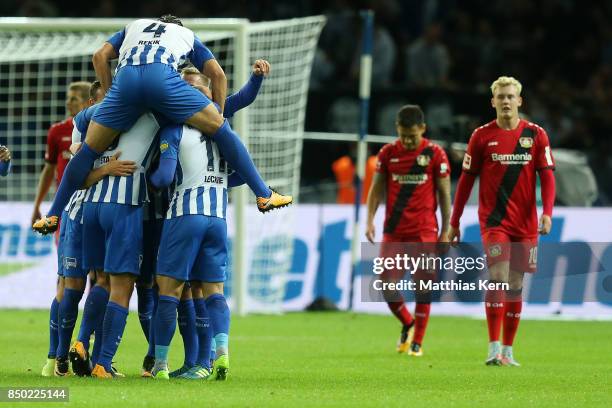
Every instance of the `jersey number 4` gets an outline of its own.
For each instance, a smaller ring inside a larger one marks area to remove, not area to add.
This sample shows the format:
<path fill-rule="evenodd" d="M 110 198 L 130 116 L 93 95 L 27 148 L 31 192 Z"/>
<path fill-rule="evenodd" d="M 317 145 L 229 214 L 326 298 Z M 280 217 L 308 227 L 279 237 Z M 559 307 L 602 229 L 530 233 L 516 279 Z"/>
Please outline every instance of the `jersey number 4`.
<path fill-rule="evenodd" d="M 165 31 L 166 25 L 162 24 L 154 23 L 152 23 L 143 30 L 143 32 L 150 33 L 154 33 L 154 38 L 156 38 L 161 37 L 161 36 Z"/>

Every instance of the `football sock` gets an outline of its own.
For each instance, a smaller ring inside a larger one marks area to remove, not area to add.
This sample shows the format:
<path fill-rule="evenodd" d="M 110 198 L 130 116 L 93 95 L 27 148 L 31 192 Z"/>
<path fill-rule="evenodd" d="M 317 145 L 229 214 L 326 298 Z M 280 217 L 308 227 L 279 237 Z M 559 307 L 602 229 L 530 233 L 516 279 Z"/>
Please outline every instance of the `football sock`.
<path fill-rule="evenodd" d="M 184 348 L 184 365 L 191 367 L 195 366 L 198 355 L 198 334 L 196 328 L 196 313 L 193 299 L 181 300 L 178 307 L 178 320 L 179 330 L 182 337 Z"/>
<path fill-rule="evenodd" d="M 58 315 L 59 303 L 54 296 L 50 309 L 49 320 L 50 338 L 49 347 L 48 358 L 55 358 L 58 345 L 59 341 L 58 326 Z"/>
<path fill-rule="evenodd" d="M 413 342 L 417 344 L 422 345 L 423 340 L 426 330 L 430 313 L 431 303 L 417 303 L 415 307 L 415 330 L 413 340 Z"/>
<path fill-rule="evenodd" d="M 103 314 L 101 319 L 99 319 L 98 323 L 95 329 L 94 342 L 93 348 L 90 359 L 94 367 L 97 361 L 98 361 L 103 342 L 102 343 L 103 336 L 104 318 Z"/>
<path fill-rule="evenodd" d="M 490 342 L 495 341 L 499 341 L 504 312 L 504 290 L 487 290 L 485 296 L 485 309 L 487 320 L 489 339 Z M 498 283 L 494 281 L 489 281 L 493 283 Z"/>
<path fill-rule="evenodd" d="M 270 197 L 272 193 L 269 187 L 267 186 L 258 172 L 249 153 L 237 134 L 231 128 L 226 119 L 223 124 L 212 137 L 217 145 L 225 160 L 229 163 L 230 167 L 236 171 L 247 184 L 257 197 Z"/>
<path fill-rule="evenodd" d="M 399 302 L 387 302 L 389 308 L 392 312 L 403 325 L 408 326 L 412 324 L 414 320 L 408 309 L 403 301 Z"/>
<path fill-rule="evenodd" d="M 216 343 L 214 337 L 211 340 L 211 347 L 210 360 L 214 361 L 216 358 Z"/>
<path fill-rule="evenodd" d="M 217 356 L 225 354 L 228 354 L 228 340 L 230 320 L 230 312 L 224 295 L 216 293 L 210 296 L 206 300 L 206 307 L 208 310 L 209 317 L 212 328 L 215 341 L 216 351 Z"/>
<path fill-rule="evenodd" d="M 148 341 L 149 341 L 149 347 L 147 352 L 147 356 L 154 357 L 155 353 L 155 328 L 153 322 L 154 317 L 156 313 L 159 299 L 158 288 L 154 286 L 153 291 L 153 304 L 152 315 L 153 317 L 150 325 Z"/>
<path fill-rule="evenodd" d="M 64 288 L 64 295 L 59 305 L 58 312 L 59 329 L 58 330 L 59 341 L 56 356 L 59 357 L 67 357 L 73 332 L 78 314 L 78 304 L 83 295 L 83 291 L 68 288 Z"/>
<path fill-rule="evenodd" d="M 149 335 L 154 303 L 153 296 L 153 289 L 144 287 L 136 286 L 138 301 L 138 312 L 140 324 L 146 339 L 149 341 Z"/>
<path fill-rule="evenodd" d="M 212 328 L 210 324 L 208 311 L 206 307 L 205 298 L 194 298 L 193 300 L 195 308 L 195 323 L 198 339 L 198 349 L 197 364 L 202 367 L 210 368 L 210 363 L 212 335 Z"/>
<path fill-rule="evenodd" d="M 155 331 L 155 353 L 156 365 L 158 363 L 167 362 L 168 349 L 176 328 L 178 299 L 171 296 L 160 295 L 154 321 Z"/>
<path fill-rule="evenodd" d="M 79 332 L 77 339 L 82 342 L 86 350 L 89 350 L 89 345 L 91 335 L 99 324 L 104 321 L 104 316 L 109 297 L 109 293 L 105 288 L 96 285 L 89 293 L 86 300 Z"/>
<path fill-rule="evenodd" d="M 103 366 L 107 372 L 111 372 L 111 366 L 112 360 L 115 355 L 122 338 L 125 327 L 128 314 L 128 309 L 114 302 L 110 301 L 107 303 L 104 319 L 102 346 L 99 358 L 96 363 L 97 364 Z"/>
<path fill-rule="evenodd" d="M 503 346 L 512 346 L 514 338 L 518 329 L 522 307 L 522 302 L 521 289 L 517 290 L 510 290 L 506 292 L 506 296 L 503 326 Z"/>
<path fill-rule="evenodd" d="M 52 205 L 47 216 L 59 216 L 69 200 L 73 193 L 81 187 L 92 167 L 94 162 L 101 154 L 93 150 L 84 142 L 81 148 L 77 154 L 69 161 L 66 167 L 60 184 L 57 191 Z"/>

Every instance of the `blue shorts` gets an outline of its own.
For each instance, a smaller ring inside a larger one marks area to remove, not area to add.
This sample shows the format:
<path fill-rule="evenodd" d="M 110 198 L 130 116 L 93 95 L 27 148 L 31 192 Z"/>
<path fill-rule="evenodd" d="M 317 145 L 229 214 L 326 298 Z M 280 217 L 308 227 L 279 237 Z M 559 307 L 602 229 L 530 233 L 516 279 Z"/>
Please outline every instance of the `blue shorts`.
<path fill-rule="evenodd" d="M 157 258 L 164 220 L 162 219 L 151 219 L 143 222 L 143 256 L 140 273 L 137 283 L 146 285 L 153 283 L 154 276 L 157 266 Z"/>
<path fill-rule="evenodd" d="M 62 225 L 65 225 L 65 234 L 61 241 L 62 245 L 63 265 L 63 269 L 64 277 L 73 278 L 80 278 L 85 279 L 87 275 L 88 270 L 83 267 L 83 245 L 82 241 L 83 233 L 83 225 L 77 220 L 71 220 L 67 213 L 66 216 L 62 218 Z"/>
<path fill-rule="evenodd" d="M 142 206 L 136 206 L 113 203 L 99 203 L 85 202 L 83 209 L 83 228 L 84 266 L 86 270 L 97 269 L 111 274 L 120 273 L 140 274 L 140 265 L 142 257 L 143 221 Z"/>
<path fill-rule="evenodd" d="M 185 82 L 171 66 L 160 63 L 133 66 L 129 65 L 122 67 L 117 73 L 109 90 L 91 120 L 107 127 L 121 131 L 128 131 L 141 115 L 148 111 L 156 111 L 172 122 L 179 124 L 183 123 L 190 117 L 210 104 L 211 102 L 206 96 Z"/>
<path fill-rule="evenodd" d="M 227 227 L 225 219 L 210 216 L 198 215 L 186 215 L 165 220 L 159 250 L 157 269 L 157 274 L 167 276 L 180 281 L 193 280 L 207 282 L 224 282 L 226 278 L 227 256 Z"/>
<path fill-rule="evenodd" d="M 57 241 L 57 250 L 58 272 L 58 276 L 62 277 L 64 276 L 63 259 L 63 250 L 65 235 L 66 223 L 64 222 L 68 217 L 68 211 L 63 211 L 60 218 L 60 224 L 59 237 Z"/>

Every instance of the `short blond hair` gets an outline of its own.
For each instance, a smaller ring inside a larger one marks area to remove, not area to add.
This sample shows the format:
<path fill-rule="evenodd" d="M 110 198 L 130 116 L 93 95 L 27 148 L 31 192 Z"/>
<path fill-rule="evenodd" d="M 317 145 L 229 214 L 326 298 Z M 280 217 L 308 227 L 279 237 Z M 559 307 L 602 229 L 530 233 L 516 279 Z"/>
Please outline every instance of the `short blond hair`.
<path fill-rule="evenodd" d="M 91 85 L 93 85 L 89 82 L 85 81 L 76 81 L 78 82 L 73 82 L 69 84 L 68 89 L 70 91 L 74 91 L 79 93 L 81 98 L 84 100 L 82 101 L 87 101 L 89 97 Z"/>
<path fill-rule="evenodd" d="M 522 85 L 516 78 L 507 76 L 501 76 L 495 80 L 491 85 L 490 90 L 491 88 L 492 95 L 494 95 L 496 88 L 503 87 L 512 85 L 516 87 L 518 95 L 520 96 L 522 89 Z"/>
<path fill-rule="evenodd" d="M 209 87 L 210 87 L 210 82 L 211 82 L 210 78 L 203 74 L 196 68 L 192 66 L 188 66 L 188 67 L 182 69 L 181 72 L 181 77 L 183 78 L 187 75 L 196 75 L 200 77 L 202 79 L 204 86 Z"/>

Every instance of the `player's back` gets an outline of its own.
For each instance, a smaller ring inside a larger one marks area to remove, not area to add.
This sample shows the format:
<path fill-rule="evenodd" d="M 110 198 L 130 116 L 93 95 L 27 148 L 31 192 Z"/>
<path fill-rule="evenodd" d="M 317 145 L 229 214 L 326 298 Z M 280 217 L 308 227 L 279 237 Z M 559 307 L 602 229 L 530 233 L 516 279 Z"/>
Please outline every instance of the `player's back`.
<path fill-rule="evenodd" d="M 122 204 L 141 205 L 148 199 L 145 174 L 151 163 L 157 144 L 155 143 L 160 126 L 158 121 L 152 113 L 146 113 L 139 118 L 131 129 L 119 135 L 111 146 L 94 162 L 94 168 L 98 168 L 107 163 L 117 152 L 121 153 L 120 160 L 135 161 L 137 169 L 131 176 L 107 176 L 88 189 L 85 201 L 90 202 L 112 202 Z"/>
<path fill-rule="evenodd" d="M 195 36 L 193 32 L 187 28 L 171 23 L 163 23 L 159 21 L 150 19 L 138 19 L 127 25 L 124 31 L 124 37 L 119 52 L 119 60 L 117 69 L 127 65 L 141 65 L 155 63 L 162 63 L 170 65 L 176 68 L 186 57 L 194 47 Z"/>
<path fill-rule="evenodd" d="M 211 138 L 203 136 L 199 131 L 188 126 L 183 126 L 179 147 L 177 173 L 168 217 L 179 216 L 183 214 L 199 214 L 217 217 L 225 218 L 227 202 L 228 170 L 226 162 L 221 156 L 218 148 Z"/>

